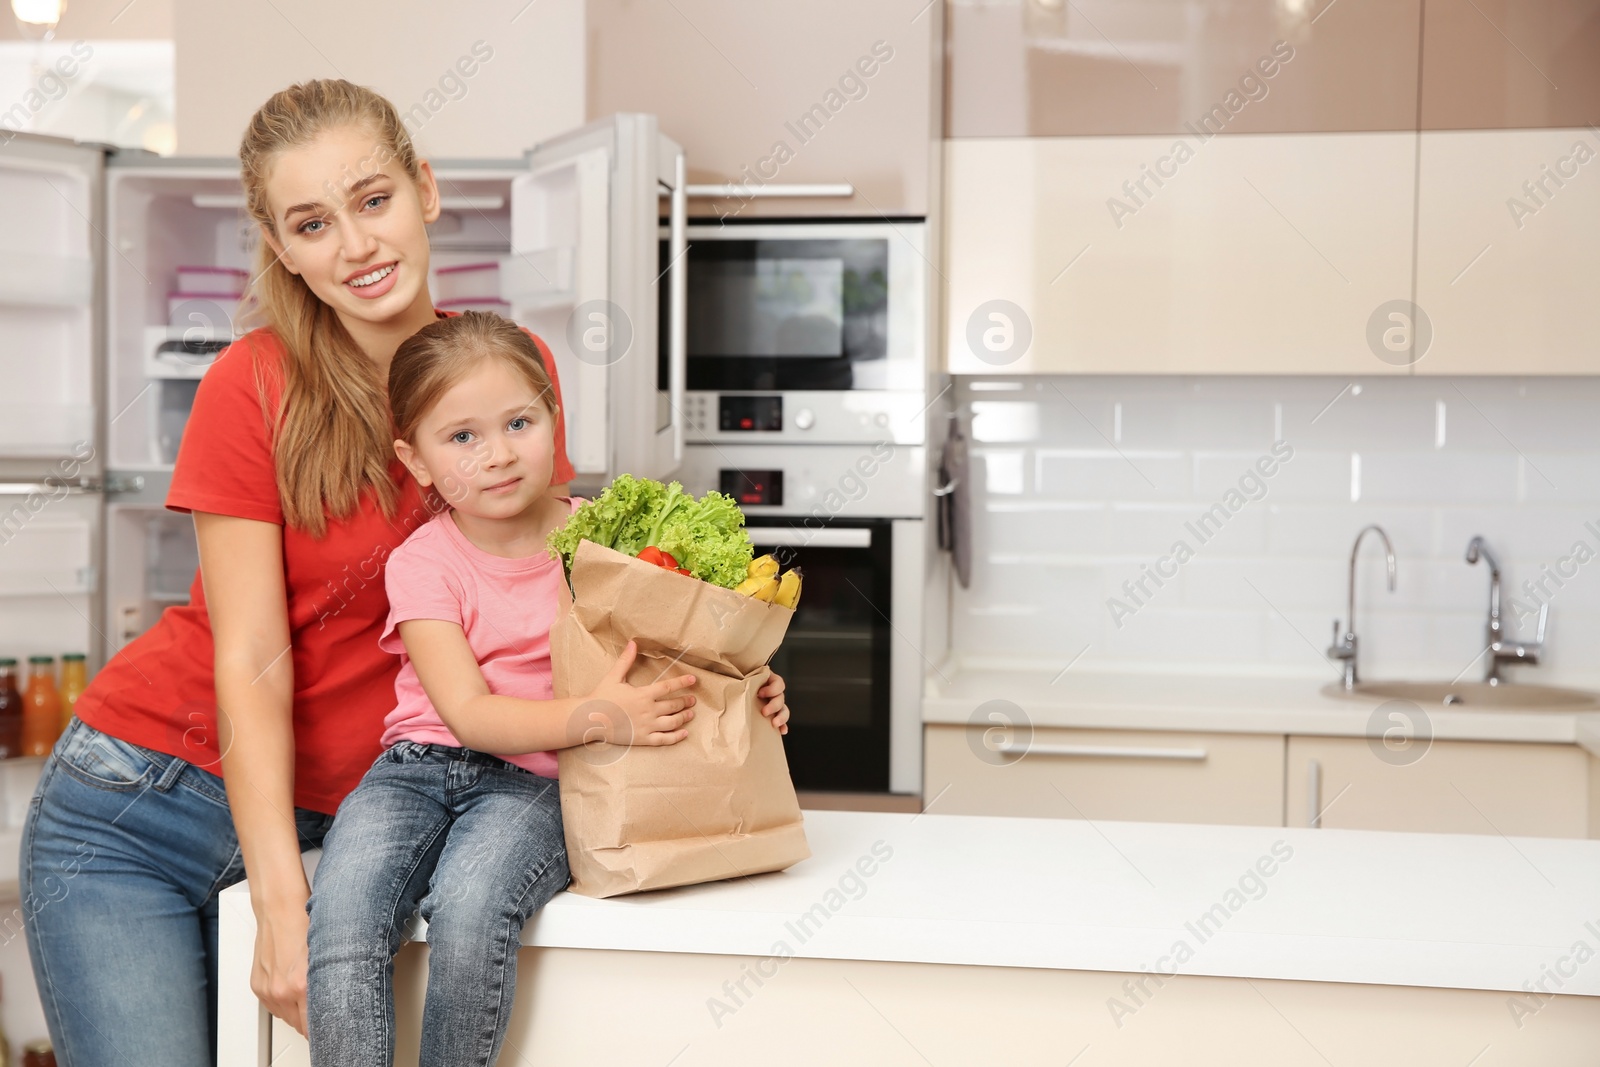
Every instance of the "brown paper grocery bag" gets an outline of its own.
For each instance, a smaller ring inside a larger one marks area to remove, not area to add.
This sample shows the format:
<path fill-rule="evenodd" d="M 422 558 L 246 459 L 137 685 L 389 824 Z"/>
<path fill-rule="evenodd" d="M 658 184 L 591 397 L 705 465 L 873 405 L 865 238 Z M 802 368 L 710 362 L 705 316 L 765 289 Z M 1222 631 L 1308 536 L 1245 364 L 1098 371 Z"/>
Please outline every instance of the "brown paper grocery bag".
<path fill-rule="evenodd" d="M 571 573 L 574 605 L 550 632 L 556 697 L 588 695 L 614 664 L 629 639 L 636 640 L 639 654 L 626 680 L 640 685 L 688 671 L 694 674 L 695 714 L 684 741 L 668 746 L 626 746 L 596 742 L 559 751 L 560 794 L 572 891 L 596 898 L 782 870 L 810 855 L 780 736 L 759 710 L 757 691 L 770 676 L 766 664 L 784 636 L 793 612 L 584 541 L 575 552 Z"/>

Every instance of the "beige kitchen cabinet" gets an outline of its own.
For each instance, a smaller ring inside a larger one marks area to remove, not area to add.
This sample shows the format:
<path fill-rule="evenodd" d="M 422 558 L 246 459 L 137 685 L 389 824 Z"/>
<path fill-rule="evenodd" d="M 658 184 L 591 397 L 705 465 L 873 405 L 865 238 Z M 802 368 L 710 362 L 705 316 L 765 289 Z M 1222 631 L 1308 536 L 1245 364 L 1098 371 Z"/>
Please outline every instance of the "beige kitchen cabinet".
<path fill-rule="evenodd" d="M 1284 737 L 1276 735 L 1223 734 L 1035 728 L 1022 753 L 1004 751 L 1003 746 L 1021 744 L 1021 738 L 1003 728 L 929 724 L 925 729 L 924 810 L 940 813 L 1251 825 L 1282 825 Z"/>
<path fill-rule="evenodd" d="M 855 195 L 843 197 L 755 197 L 691 198 L 690 212 L 699 216 L 746 218 L 780 215 L 923 216 L 929 211 L 929 178 L 939 121 L 935 95 L 935 59 L 942 12 L 925 0 L 818 0 L 800 5 L 753 4 L 734 0 L 672 0 L 668 3 L 592 0 L 587 3 L 587 113 L 593 118 L 624 110 L 656 113 L 662 130 L 685 148 L 690 183 L 755 186 L 849 184 Z"/>
<path fill-rule="evenodd" d="M 952 373 L 1299 374 L 1406 373 L 1404 361 L 1380 361 L 1367 341 L 1369 319 L 1382 304 L 1411 293 L 1416 133 L 1400 132 L 1243 136 L 1014 138 L 950 141 L 946 147 L 946 369 Z"/>
<path fill-rule="evenodd" d="M 1068 3 L 1027 0 L 987 0 L 981 3 L 953 2 L 947 6 L 948 137 L 982 137 L 1181 133 L 1185 121 L 1199 122 L 1218 107 L 1233 102 L 1223 133 L 1411 130 L 1415 128 L 1421 0 L 1344 0 L 1286 3 L 1281 0 L 1191 0 L 1185 3 L 1127 4 L 1111 0 L 1078 0 Z M 1274 50 L 1288 62 L 1273 64 Z"/>
<path fill-rule="evenodd" d="M 1431 325 L 1432 345 L 1415 366 L 1424 374 L 1587 374 L 1600 372 L 1600 355 L 1594 343 L 1594 305 L 1600 290 L 1600 135 L 1591 128 L 1467 131 L 1426 131 L 1421 134 L 1418 203 L 1416 304 Z"/>
<path fill-rule="evenodd" d="M 1582 838 L 1589 835 L 1589 757 L 1576 745 L 1435 740 L 1414 762 L 1398 763 L 1381 758 L 1366 738 L 1304 737 L 1289 737 L 1286 781 L 1287 825 L 1312 826 L 1312 812 L 1320 812 L 1320 826 L 1330 828 Z"/>
<path fill-rule="evenodd" d="M 1502 128 L 1574 127 L 1596 122 L 1600 106 L 1600 0 L 1427 0 L 1421 55 L 1420 128 L 1478 130 Z"/>

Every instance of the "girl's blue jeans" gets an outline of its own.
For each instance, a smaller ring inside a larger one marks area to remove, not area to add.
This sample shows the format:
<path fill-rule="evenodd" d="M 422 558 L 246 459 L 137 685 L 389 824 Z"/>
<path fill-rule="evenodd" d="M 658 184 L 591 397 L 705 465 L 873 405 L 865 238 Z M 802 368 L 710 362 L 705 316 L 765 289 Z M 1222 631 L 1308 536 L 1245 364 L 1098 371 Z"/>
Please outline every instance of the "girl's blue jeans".
<path fill-rule="evenodd" d="M 313 1067 L 388 1067 L 394 1055 L 393 959 L 401 943 L 405 924 L 418 911 L 427 923 L 428 979 L 419 1067 L 459 1067 L 494 1064 L 506 1032 L 514 998 L 521 931 L 527 919 L 570 882 L 557 782 L 471 749 L 402 741 L 386 750 L 342 804 L 324 843 L 324 854 L 311 883 L 308 1024 Z"/>

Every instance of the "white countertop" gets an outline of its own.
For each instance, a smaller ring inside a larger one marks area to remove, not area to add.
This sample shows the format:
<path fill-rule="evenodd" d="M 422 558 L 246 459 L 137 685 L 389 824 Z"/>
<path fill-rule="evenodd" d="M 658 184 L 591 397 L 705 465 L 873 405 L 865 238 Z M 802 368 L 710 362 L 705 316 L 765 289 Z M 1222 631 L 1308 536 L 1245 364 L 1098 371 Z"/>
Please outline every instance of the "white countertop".
<path fill-rule="evenodd" d="M 548 947 L 850 959 L 1128 972 L 1150 969 L 1189 974 L 1520 992 L 1581 942 L 1600 950 L 1600 842 L 1559 839 L 835 811 L 804 813 L 813 856 L 787 871 L 603 900 L 560 893 L 527 925 L 523 944 Z M 1563 980 L 1562 994 L 1600 995 L 1599 957 Z M 863 856 L 875 859 L 871 876 L 850 875 Z M 1189 949 L 1186 962 L 1171 959 L 1180 942 Z M 1208 910 L 1214 917 L 1209 927 L 1196 928 Z M 809 910 L 812 926 L 797 926 Z"/>
<path fill-rule="evenodd" d="M 1367 736 L 1371 714 L 1384 698 L 1368 697 L 1349 699 L 1322 694 L 1327 679 L 1116 673 L 1037 670 L 946 670 L 942 677 L 929 674 L 923 695 L 923 720 L 928 723 L 967 725 L 985 702 L 1004 699 L 1021 709 L 1033 727 L 1054 727 L 1343 736 Z M 1600 757 L 1600 711 L 1537 711 L 1431 706 L 1425 708 L 1434 739 L 1457 740 L 1576 743 Z"/>

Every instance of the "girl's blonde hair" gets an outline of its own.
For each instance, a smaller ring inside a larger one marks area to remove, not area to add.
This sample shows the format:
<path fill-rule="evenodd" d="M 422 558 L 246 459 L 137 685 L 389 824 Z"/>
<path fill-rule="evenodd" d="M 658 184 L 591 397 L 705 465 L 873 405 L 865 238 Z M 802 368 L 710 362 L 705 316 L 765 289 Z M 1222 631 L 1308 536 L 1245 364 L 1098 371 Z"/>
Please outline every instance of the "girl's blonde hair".
<path fill-rule="evenodd" d="M 329 515 L 341 519 L 355 512 L 366 489 L 373 488 L 386 517 L 393 519 L 398 492 L 389 472 L 393 437 L 384 383 L 377 367 L 359 348 L 332 308 L 284 266 L 267 242 L 261 242 L 252 293 L 257 311 L 285 347 L 282 397 L 278 411 L 266 410 L 266 389 L 262 388 L 263 408 L 274 429 L 274 456 L 278 491 L 286 522 L 319 538 L 326 533 Z M 299 83 L 273 95 L 253 116 L 244 133 L 239 152 L 248 211 L 260 225 L 280 240 L 267 198 L 267 181 L 280 152 L 307 144 L 329 129 L 353 126 L 373 135 L 375 164 L 394 159 L 413 181 L 421 180 L 417 157 L 409 136 L 391 103 L 374 91 L 336 78 Z M 329 184 L 327 192 L 341 203 L 346 192 Z M 348 183 L 366 175 L 346 175 Z"/>
<path fill-rule="evenodd" d="M 497 359 L 523 378 L 552 417 L 558 412 L 553 389 L 542 355 L 532 338 L 519 326 L 493 313 L 469 311 L 433 322 L 400 344 L 389 367 L 388 396 L 397 437 L 413 443 L 420 423 L 449 389 L 485 360 Z"/>

